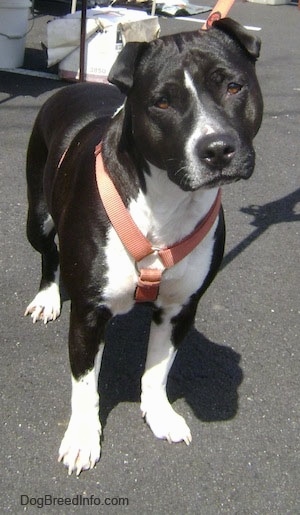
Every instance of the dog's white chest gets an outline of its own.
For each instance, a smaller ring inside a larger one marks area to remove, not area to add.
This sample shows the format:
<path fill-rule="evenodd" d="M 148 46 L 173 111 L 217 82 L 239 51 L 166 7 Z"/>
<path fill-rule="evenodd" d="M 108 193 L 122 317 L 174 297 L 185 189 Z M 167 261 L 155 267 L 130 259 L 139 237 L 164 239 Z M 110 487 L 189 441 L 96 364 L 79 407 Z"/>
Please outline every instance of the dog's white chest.
<path fill-rule="evenodd" d="M 178 202 L 178 197 L 177 187 L 168 181 L 168 193 L 171 193 L 163 203 L 159 202 L 158 196 L 149 188 L 151 197 L 157 200 L 151 202 L 144 194 L 140 193 L 137 199 L 131 202 L 129 206 L 129 212 L 143 234 L 152 242 L 154 246 L 163 247 L 174 244 L 191 232 L 202 217 L 206 214 L 216 195 L 216 190 L 207 191 L 194 196 L 194 200 Z M 114 314 L 127 312 L 132 306 L 134 302 L 134 294 L 138 279 L 138 269 L 143 268 L 164 268 L 159 258 L 155 255 L 149 256 L 137 264 L 129 254 L 120 240 L 114 228 L 112 226 L 108 232 L 105 252 L 107 269 L 104 293 L 105 304 L 109 307 Z M 208 273 L 210 268 L 214 242 L 214 236 L 217 220 L 216 220 L 211 230 L 202 242 L 185 258 L 172 267 L 163 271 L 158 297 L 156 302 L 157 306 L 180 306 L 185 303 L 192 294 L 200 288 Z M 182 191 L 178 193 L 182 197 Z"/>

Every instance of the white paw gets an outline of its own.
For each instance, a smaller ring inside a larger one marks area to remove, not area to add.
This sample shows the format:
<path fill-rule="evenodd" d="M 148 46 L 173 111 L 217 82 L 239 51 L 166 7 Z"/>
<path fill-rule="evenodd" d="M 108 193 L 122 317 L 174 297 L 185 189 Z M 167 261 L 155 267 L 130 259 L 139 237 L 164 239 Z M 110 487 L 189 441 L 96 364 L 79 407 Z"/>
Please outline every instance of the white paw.
<path fill-rule="evenodd" d="M 39 292 L 31 303 L 27 307 L 24 316 L 30 315 L 33 320 L 33 324 L 39 320 L 42 320 L 46 325 L 48 321 L 55 320 L 60 315 L 61 307 L 61 302 L 58 284 L 54 283 L 47 288 Z"/>
<path fill-rule="evenodd" d="M 78 424 L 74 421 L 71 420 L 60 446 L 58 461 L 62 461 L 67 468 L 70 476 L 74 470 L 78 476 L 82 470 L 92 469 L 99 460 L 100 458 L 100 444 L 101 426 L 99 420 L 86 420 Z"/>
<path fill-rule="evenodd" d="M 170 443 L 175 443 L 183 441 L 188 445 L 192 442 L 192 438 L 190 430 L 183 417 L 177 414 L 169 404 L 160 406 L 153 406 L 147 409 L 142 408 L 143 415 L 155 436 L 160 439 L 165 439 Z"/>

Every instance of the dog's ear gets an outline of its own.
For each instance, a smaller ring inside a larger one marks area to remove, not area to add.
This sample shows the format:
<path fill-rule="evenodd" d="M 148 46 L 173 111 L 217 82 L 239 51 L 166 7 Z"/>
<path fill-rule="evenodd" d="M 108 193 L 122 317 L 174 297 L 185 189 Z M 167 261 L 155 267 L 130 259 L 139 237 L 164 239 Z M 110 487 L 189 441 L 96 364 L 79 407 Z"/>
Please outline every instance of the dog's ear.
<path fill-rule="evenodd" d="M 261 40 L 251 34 L 241 25 L 237 22 L 229 18 L 222 18 L 222 19 L 215 21 L 212 26 L 224 32 L 230 36 L 234 39 L 247 51 L 250 56 L 256 60 L 259 57 L 261 45 Z"/>
<path fill-rule="evenodd" d="M 146 49 L 149 45 L 149 43 L 143 42 L 128 42 L 122 50 L 118 56 L 111 69 L 108 76 L 108 81 L 113 84 L 117 86 L 122 93 L 127 94 L 131 88 L 133 84 L 133 79 L 135 70 L 138 63 L 142 55 Z"/>

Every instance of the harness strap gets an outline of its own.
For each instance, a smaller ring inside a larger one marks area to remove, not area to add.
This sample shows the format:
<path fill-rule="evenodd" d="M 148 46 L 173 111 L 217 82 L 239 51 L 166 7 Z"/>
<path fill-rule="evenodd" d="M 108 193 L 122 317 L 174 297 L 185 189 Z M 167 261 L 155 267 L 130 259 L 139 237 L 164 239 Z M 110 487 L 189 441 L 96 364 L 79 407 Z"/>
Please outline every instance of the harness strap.
<path fill-rule="evenodd" d="M 101 148 L 101 142 L 96 148 L 95 152 L 96 158 L 96 177 L 99 193 L 108 216 L 122 242 L 137 263 L 145 257 L 153 253 L 152 245 L 135 224 L 106 170 L 103 162 Z"/>
<path fill-rule="evenodd" d="M 150 241 L 142 234 L 129 213 L 105 168 L 102 157 L 101 147 L 101 143 L 95 148 L 96 164 L 96 179 L 99 193 L 107 214 L 113 226 L 126 249 L 132 256 L 137 264 L 143 259 L 148 256 L 156 253 L 159 257 L 165 269 L 172 267 L 186 256 L 203 240 L 210 230 L 214 223 L 219 213 L 221 205 L 221 190 L 219 189 L 215 200 L 208 213 L 196 227 L 192 233 L 177 243 L 170 247 L 164 248 L 158 248 L 152 245 Z M 138 270 L 139 274 L 138 282 L 135 294 L 135 300 L 138 302 L 152 302 L 156 300 L 158 295 L 162 274 L 164 270 L 148 268 L 143 268 Z"/>

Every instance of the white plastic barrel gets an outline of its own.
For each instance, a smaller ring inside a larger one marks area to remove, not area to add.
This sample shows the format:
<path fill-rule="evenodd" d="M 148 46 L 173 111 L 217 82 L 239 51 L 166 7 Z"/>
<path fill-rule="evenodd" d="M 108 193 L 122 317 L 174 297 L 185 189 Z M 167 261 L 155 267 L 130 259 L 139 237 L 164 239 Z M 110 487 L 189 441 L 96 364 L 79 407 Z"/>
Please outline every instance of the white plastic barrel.
<path fill-rule="evenodd" d="M 24 58 L 26 34 L 28 30 L 29 9 L 32 3 L 28 0 L 0 0 L 0 68 L 16 68 L 23 65 Z"/>

